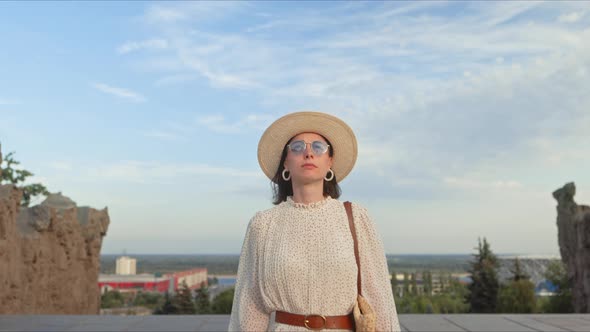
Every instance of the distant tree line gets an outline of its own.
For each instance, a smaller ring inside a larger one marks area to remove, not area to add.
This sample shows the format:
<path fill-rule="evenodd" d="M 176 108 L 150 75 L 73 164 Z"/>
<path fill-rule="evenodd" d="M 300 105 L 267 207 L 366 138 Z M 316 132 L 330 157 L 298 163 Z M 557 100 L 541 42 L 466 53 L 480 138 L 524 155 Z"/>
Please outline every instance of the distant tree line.
<path fill-rule="evenodd" d="M 133 255 L 137 260 L 137 273 L 158 273 L 162 274 L 191 269 L 197 266 L 207 268 L 209 274 L 216 275 L 221 274 L 236 275 L 239 261 L 239 255 Z M 115 273 L 115 264 L 116 258 L 120 255 L 101 255 L 101 273 L 110 274 Z"/>
<path fill-rule="evenodd" d="M 207 268 L 209 274 L 218 275 L 236 275 L 239 262 L 239 255 L 140 255 L 133 255 L 137 260 L 137 273 L 160 273 L 162 274 L 191 269 L 197 266 Z M 390 271 L 395 269 L 399 272 L 412 272 L 420 269 L 426 266 L 435 271 L 465 271 L 469 265 L 469 255 L 454 255 L 431 257 L 427 255 L 387 255 L 387 261 Z M 107 274 L 111 274 L 115 273 L 115 264 L 116 258 L 120 255 L 101 255 L 101 273 Z"/>
<path fill-rule="evenodd" d="M 434 256 L 430 255 L 386 255 L 387 262 L 389 270 L 391 271 L 395 270 L 401 273 L 406 272 L 410 273 L 424 269 L 426 267 L 433 271 L 452 272 L 460 272 L 464 271 L 468 268 L 470 256 L 468 255 L 438 255 Z"/>

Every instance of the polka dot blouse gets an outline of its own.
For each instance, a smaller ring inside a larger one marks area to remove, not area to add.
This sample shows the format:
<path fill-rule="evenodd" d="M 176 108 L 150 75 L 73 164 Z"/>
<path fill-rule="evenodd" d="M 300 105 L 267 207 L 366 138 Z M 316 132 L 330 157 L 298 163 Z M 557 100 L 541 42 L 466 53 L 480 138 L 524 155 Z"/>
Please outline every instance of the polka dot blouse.
<path fill-rule="evenodd" d="M 229 329 L 231 331 L 308 331 L 305 327 L 282 324 L 274 322 L 274 311 L 284 311 L 297 314 L 346 315 L 352 311 L 357 295 L 357 267 L 354 255 L 353 241 L 343 203 L 329 197 L 322 201 L 309 204 L 296 203 L 290 198 L 269 210 L 258 212 L 249 223 L 241 253 Z M 399 331 L 400 329 L 382 243 L 365 208 L 353 203 L 352 208 L 359 246 L 363 295 L 375 310 L 377 317 L 376 327 L 378 331 Z"/>

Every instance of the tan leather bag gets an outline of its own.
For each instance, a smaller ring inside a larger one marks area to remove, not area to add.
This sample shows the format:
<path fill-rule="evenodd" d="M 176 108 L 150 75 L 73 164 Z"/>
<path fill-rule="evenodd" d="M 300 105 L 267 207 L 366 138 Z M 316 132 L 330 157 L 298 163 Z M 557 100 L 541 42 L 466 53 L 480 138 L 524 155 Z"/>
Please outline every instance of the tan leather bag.
<path fill-rule="evenodd" d="M 357 300 L 354 307 L 353 312 L 355 323 L 355 332 L 375 332 L 376 314 L 366 299 L 362 296 L 361 289 L 361 268 L 358 250 L 358 243 L 353 218 L 351 202 L 347 201 L 344 204 L 348 218 L 350 228 L 354 242 L 354 252 L 358 269 L 357 280 Z"/>

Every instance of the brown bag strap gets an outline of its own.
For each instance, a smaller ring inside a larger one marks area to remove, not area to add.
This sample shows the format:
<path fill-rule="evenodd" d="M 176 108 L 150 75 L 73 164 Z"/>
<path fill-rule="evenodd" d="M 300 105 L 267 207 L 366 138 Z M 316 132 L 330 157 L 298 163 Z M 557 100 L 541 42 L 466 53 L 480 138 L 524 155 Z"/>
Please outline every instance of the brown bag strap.
<path fill-rule="evenodd" d="M 357 290 L 359 295 L 362 295 L 361 290 L 361 268 L 358 249 L 358 244 L 354 222 L 353 218 L 351 202 L 347 200 L 344 204 L 345 208 L 348 218 L 350 231 L 351 231 L 354 243 L 354 252 L 357 265 L 357 271 L 358 269 L 357 278 Z"/>

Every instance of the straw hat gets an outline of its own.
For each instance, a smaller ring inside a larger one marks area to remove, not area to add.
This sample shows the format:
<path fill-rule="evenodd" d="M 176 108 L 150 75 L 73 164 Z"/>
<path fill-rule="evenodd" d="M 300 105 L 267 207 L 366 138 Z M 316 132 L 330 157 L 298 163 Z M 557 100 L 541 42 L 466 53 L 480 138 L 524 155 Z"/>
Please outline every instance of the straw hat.
<path fill-rule="evenodd" d="M 288 114 L 280 118 L 270 125 L 263 134 L 258 145 L 258 160 L 261 168 L 267 177 L 272 180 L 278 169 L 283 149 L 289 140 L 293 137 L 304 132 L 311 132 L 319 134 L 329 140 L 334 151 L 332 168 L 338 181 L 342 181 L 351 171 L 357 159 L 357 143 L 356 138 L 351 128 L 344 122 L 338 118 L 328 114 L 317 112 L 298 112 Z"/>

